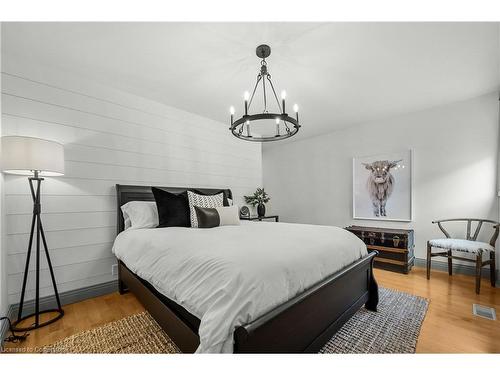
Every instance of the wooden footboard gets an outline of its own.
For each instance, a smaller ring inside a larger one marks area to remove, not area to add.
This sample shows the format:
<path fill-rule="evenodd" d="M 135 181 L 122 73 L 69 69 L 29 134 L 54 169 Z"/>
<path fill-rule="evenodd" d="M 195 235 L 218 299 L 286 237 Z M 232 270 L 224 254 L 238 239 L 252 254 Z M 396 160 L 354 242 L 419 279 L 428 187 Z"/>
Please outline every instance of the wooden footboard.
<path fill-rule="evenodd" d="M 373 275 L 373 261 L 376 254 L 372 252 L 370 254 L 314 286 L 298 296 L 273 310 L 251 323 L 236 329 L 234 336 L 235 341 L 234 351 L 238 353 L 295 353 L 306 352 L 313 353 L 318 352 L 340 327 L 364 304 L 368 309 L 376 311 L 378 300 L 378 288 Z"/>

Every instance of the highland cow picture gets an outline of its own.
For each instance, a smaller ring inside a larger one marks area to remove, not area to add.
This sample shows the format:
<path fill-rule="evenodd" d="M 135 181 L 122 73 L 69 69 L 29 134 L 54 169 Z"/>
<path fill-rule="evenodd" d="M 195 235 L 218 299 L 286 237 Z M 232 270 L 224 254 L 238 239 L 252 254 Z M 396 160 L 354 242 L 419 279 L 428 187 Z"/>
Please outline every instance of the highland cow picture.
<path fill-rule="evenodd" d="M 392 221 L 412 221 L 412 153 L 410 149 L 406 151 L 366 157 L 357 157 L 353 159 L 353 219 L 359 219 L 385 220 Z"/>

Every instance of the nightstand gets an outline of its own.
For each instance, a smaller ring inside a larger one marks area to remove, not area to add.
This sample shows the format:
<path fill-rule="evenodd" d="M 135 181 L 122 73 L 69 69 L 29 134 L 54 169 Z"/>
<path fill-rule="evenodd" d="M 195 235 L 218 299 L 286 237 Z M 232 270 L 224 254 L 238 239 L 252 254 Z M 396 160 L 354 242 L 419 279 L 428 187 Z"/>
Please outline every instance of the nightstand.
<path fill-rule="evenodd" d="M 272 219 L 276 222 L 279 222 L 279 215 L 270 215 L 268 216 L 264 216 L 260 217 L 256 216 L 244 217 L 240 217 L 240 220 L 257 221 L 263 221 L 267 220 Z"/>

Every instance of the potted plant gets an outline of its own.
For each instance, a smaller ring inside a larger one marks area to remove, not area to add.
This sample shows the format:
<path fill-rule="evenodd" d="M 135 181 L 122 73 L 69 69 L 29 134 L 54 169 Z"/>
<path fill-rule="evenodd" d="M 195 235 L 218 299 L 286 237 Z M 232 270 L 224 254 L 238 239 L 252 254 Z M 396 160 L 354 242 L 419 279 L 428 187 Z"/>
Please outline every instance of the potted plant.
<path fill-rule="evenodd" d="M 252 205 L 253 207 L 257 206 L 257 212 L 259 217 L 261 217 L 265 216 L 265 203 L 269 202 L 270 198 L 268 194 L 264 191 L 264 188 L 257 188 L 257 189 L 253 195 L 248 196 L 244 196 L 245 202 L 248 204 Z"/>

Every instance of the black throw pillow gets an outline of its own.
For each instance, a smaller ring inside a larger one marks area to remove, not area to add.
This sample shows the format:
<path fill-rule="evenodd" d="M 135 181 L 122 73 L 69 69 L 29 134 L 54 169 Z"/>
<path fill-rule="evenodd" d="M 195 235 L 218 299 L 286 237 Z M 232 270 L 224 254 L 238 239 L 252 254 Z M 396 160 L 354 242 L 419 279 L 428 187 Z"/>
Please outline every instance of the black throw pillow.
<path fill-rule="evenodd" d="M 159 223 L 158 228 L 165 227 L 190 227 L 190 213 L 188 199 L 186 191 L 179 194 L 175 194 L 153 187 L 151 188 L 155 199 L 158 211 Z"/>
<path fill-rule="evenodd" d="M 223 193 L 223 206 L 229 206 L 228 196 L 227 190 L 221 190 L 214 193 L 206 193 L 201 191 L 197 189 L 188 189 L 196 194 L 208 196 L 217 195 L 221 193 Z"/>
<path fill-rule="evenodd" d="M 205 208 L 194 206 L 196 213 L 198 221 L 198 228 L 211 228 L 216 227 L 220 225 L 220 217 L 218 211 L 214 208 Z"/>

